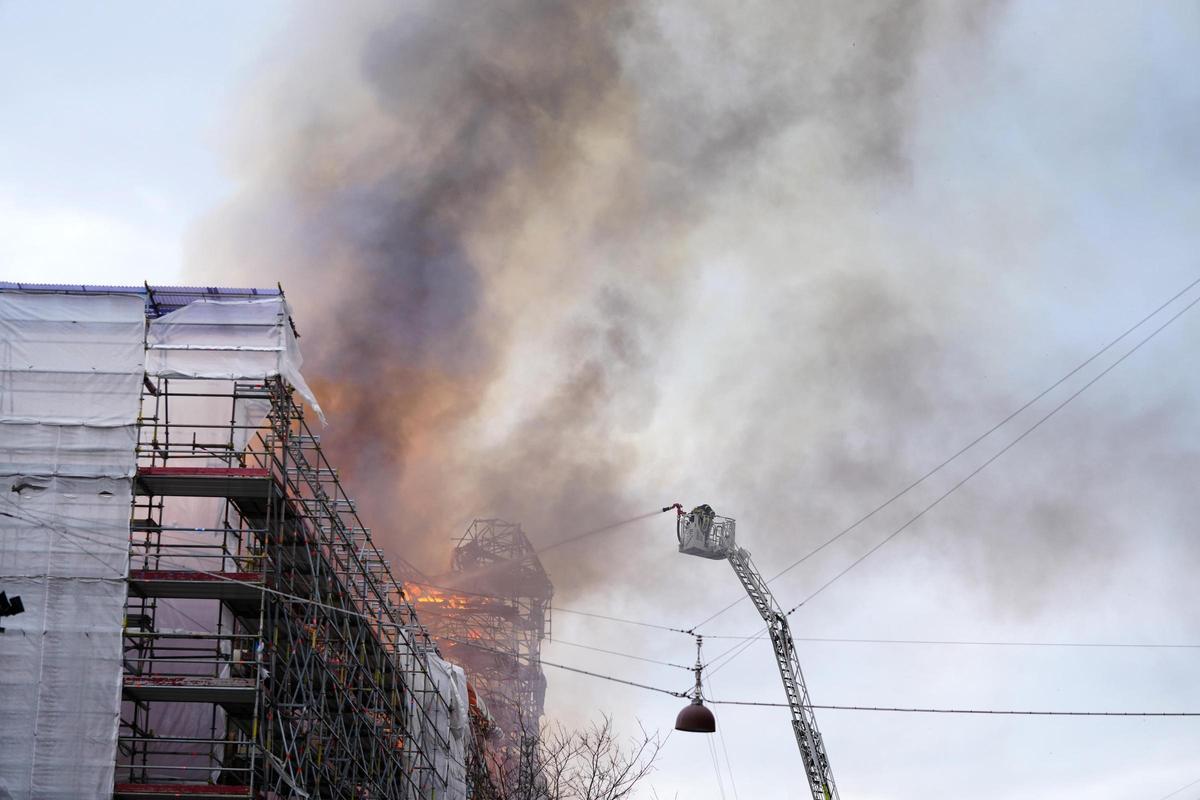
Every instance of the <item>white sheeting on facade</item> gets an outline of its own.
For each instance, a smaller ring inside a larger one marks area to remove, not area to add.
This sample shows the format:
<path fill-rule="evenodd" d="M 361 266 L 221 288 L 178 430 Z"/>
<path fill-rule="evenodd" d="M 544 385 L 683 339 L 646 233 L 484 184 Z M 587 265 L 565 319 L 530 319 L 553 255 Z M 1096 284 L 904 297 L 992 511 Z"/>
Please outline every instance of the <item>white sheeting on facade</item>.
<path fill-rule="evenodd" d="M 429 653 L 426 658 L 428 671 L 441 702 L 431 702 L 428 709 L 429 721 L 434 730 L 423 739 L 433 747 L 426 752 L 432 752 L 436 776 L 434 797 L 449 800 L 465 800 L 467 787 L 466 774 L 466 743 L 469 732 L 467 687 L 465 673 L 461 668 L 442 659 L 434 653 Z"/>
<path fill-rule="evenodd" d="M 290 321 L 290 309 L 282 297 L 249 300 L 221 301 L 202 298 L 150 322 L 147 337 L 146 371 L 153 376 L 191 378 L 262 379 L 278 375 L 288 381 L 309 404 L 324 424 L 325 418 L 315 396 L 301 374 L 302 357 Z"/>
<path fill-rule="evenodd" d="M 111 798 L 119 714 L 122 670 L 122 627 L 125 601 L 136 418 L 144 369 L 144 309 L 142 297 L 126 295 L 61 295 L 0 292 L 0 525 L 0 590 L 22 597 L 25 613 L 7 619 L 0 641 L 0 797 L 72 799 Z"/>
<path fill-rule="evenodd" d="M 469 703 L 466 677 L 464 670 L 456 665 L 450 664 L 454 692 L 450 709 L 451 718 L 450 725 L 450 767 L 448 785 L 450 799 L 465 799 L 467 785 L 466 764 L 467 738 L 469 734 Z"/>

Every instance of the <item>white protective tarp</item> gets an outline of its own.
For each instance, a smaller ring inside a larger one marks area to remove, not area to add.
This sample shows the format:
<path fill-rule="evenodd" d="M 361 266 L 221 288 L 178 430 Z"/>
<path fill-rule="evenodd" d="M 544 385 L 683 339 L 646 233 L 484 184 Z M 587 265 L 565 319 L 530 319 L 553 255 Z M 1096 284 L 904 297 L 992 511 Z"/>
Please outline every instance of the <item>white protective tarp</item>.
<path fill-rule="evenodd" d="M 126 295 L 61 295 L 0 292 L 0 590 L 21 597 L 26 612 L 3 621 L 6 632 L 0 635 L 0 798 L 74 799 L 111 798 L 118 729 L 122 670 L 122 627 L 125 601 L 136 418 L 143 375 L 145 318 L 142 297 Z"/>
<path fill-rule="evenodd" d="M 426 660 L 429 674 L 437 692 L 437 699 L 428 705 L 428 722 L 433 728 L 432 735 L 424 737 L 434 762 L 435 790 L 431 797 L 449 800 L 465 800 L 467 787 L 466 774 L 466 741 L 469 731 L 467 686 L 464 670 L 442 659 L 434 653 L 428 653 Z"/>
<path fill-rule="evenodd" d="M 324 424 L 325 418 L 317 400 L 301 374 L 302 357 L 290 320 L 290 309 L 282 297 L 260 299 L 223 301 L 202 298 L 150 322 L 147 337 L 146 372 L 153 376 L 182 378 L 257 379 L 280 376 L 292 385 L 314 410 Z"/>

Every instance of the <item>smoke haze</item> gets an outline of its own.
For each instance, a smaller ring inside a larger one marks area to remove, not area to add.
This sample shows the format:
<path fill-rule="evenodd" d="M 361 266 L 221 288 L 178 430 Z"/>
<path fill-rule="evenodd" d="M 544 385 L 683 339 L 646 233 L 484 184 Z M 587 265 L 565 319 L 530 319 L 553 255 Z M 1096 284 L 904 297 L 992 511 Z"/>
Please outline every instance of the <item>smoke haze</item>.
<path fill-rule="evenodd" d="M 387 550 L 433 574 L 445 570 L 451 539 L 476 515 L 520 521 L 537 547 L 678 501 L 737 517 L 739 538 L 771 576 L 1003 418 L 1195 277 L 1200 81 L 1177 68 L 1195 60 L 1196 7 L 1051 7 L 1036 3 L 509 2 L 306 6 L 247 92 L 231 138 L 237 194 L 195 231 L 194 268 L 205 283 L 283 284 L 297 311 L 308 376 L 331 419 L 324 441 Z M 1196 637 L 1194 566 L 1199 386 L 1185 317 L 797 615 L 793 630 L 811 635 L 1189 641 Z M 1162 727 L 1144 731 L 1139 767 L 1109 776 L 1131 743 L 1112 729 L 854 718 L 832 714 L 821 722 L 845 795 L 970 797 L 1128 797 L 1173 780 L 1195 736 Z M 803 659 L 816 701 L 1169 708 L 1191 685 L 1171 660 L 1147 683 L 1145 658 L 851 649 L 805 643 Z M 560 604 L 687 627 L 741 595 L 726 567 L 676 556 L 666 515 L 554 548 L 544 558 Z M 785 607 L 797 602 L 962 478 L 1109 363 L 1108 355 L 949 468 L 774 585 Z M 777 796 L 796 754 L 786 735 L 763 736 L 760 724 L 788 724 L 730 712 L 721 717 L 735 761 L 758 767 L 737 777 L 746 796 Z M 593 715 L 597 693 L 624 718 L 670 719 L 674 701 L 555 672 L 547 707 L 568 724 Z M 651 631 L 555 613 L 555 635 L 686 664 L 691 646 Z M 663 764 L 663 796 L 714 797 L 702 750 L 674 740 Z M 768 652 L 758 648 L 717 676 L 716 696 L 774 697 Z M 589 667 L 669 686 L 680 681 L 672 671 L 588 653 Z M 749 633 L 759 623 L 745 603 L 706 627 L 705 633 Z M 547 657 L 578 664 L 579 652 L 548 644 Z"/>
<path fill-rule="evenodd" d="M 438 2 L 358 4 L 352 13 L 311 8 L 296 20 L 287 51 L 247 97 L 234 150 L 242 191 L 202 227 L 196 263 L 239 284 L 279 277 L 297 309 L 308 373 L 332 420 L 326 441 L 379 537 L 392 551 L 435 573 L 444 567 L 450 537 L 477 515 L 519 520 L 538 546 L 671 502 L 706 502 L 742 520 L 761 563 L 786 564 L 1005 415 L 1175 288 L 1178 271 L 1128 294 L 1117 318 L 1100 308 L 1121 285 L 1120 269 L 1100 257 L 1083 270 L 1063 266 L 1063 253 L 1098 254 L 1090 233 L 1067 216 L 1071 199 L 1043 174 L 1011 174 L 1014 146 L 987 130 L 989 109 L 974 107 L 976 87 L 1007 88 L 979 54 L 1002 46 L 1018 15 L 1006 6 L 909 3 L 558 3 L 523 0 L 464 7 Z M 1181 477 L 1196 465 L 1194 445 L 1174 432 L 1180 409 L 1109 403 L 1118 428 L 1102 438 L 1066 421 L 1052 439 L 1077 450 L 1070 481 L 1058 481 L 1061 464 L 1043 453 L 942 508 L 927 554 L 976 576 L 1005 614 L 1033 614 L 1058 583 L 1058 561 L 1102 571 L 1129 539 L 1113 503 L 1157 492 L 1165 530 L 1197 511 Z M 566 598 L 635 574 L 662 556 L 661 541 L 622 535 L 557 550 L 547 566 Z M 856 555 L 987 457 L 986 447 L 831 551 L 830 561 Z M 1074 310 L 1057 312 L 1060 337 L 1044 339 L 1048 307 L 1036 303 L 1087 276 Z M 1113 463 L 1133 446 L 1135 459 L 1181 465 L 1168 476 L 1079 466 Z M 941 150 L 946 129 L 978 122 L 977 153 Z M 1070 136 L 1053 130 L 1031 162 L 1063 156 Z M 1103 159 L 1115 144 L 1093 135 L 1083 145 Z M 618 545 L 637 557 L 611 559 Z"/>
<path fill-rule="evenodd" d="M 691 684 L 692 637 L 611 617 L 685 629 L 739 598 L 743 601 L 702 627 L 707 660 L 762 626 L 727 564 L 678 555 L 669 513 L 612 527 L 677 501 L 737 517 L 737 538 L 772 576 L 944 460 L 1200 275 L 1200 6 L 1195 1 L 1052 3 L 1036 0 L 953 2 L 414 0 L 286 3 L 217 1 L 195 4 L 0 3 L 0 261 L 17 281 L 283 286 L 296 309 L 306 374 L 330 416 L 322 441 L 388 556 L 443 574 L 453 541 L 476 515 L 521 521 L 556 587 L 551 637 L 544 641 L 548 717 L 571 728 L 610 712 L 619 731 L 669 729 L 681 702 L 671 696 L 548 666 L 553 663 L 676 691 Z M 966 484 L 791 616 L 813 703 L 934 708 L 1169 711 L 1200 710 L 1197 515 L 1200 308 L 1193 308 Z M 818 717 L 843 798 L 858 800 L 1122 800 L 1173 796 L 1200 777 L 1197 718 L 1081 718 L 820 711 Z M 639 799 L 804 796 L 786 709 L 714 704 L 720 740 L 674 734 Z M 934 477 L 771 584 L 783 607 L 799 603 L 969 474 L 1192 298 L 1197 290 Z M 770 643 L 760 641 L 704 681 L 708 699 L 781 700 Z M 1121 647 L 1012 646 L 1016 643 L 1120 643 Z M 719 790 L 709 741 L 727 758 Z"/>
<path fill-rule="evenodd" d="M 733 14 L 722 6 L 647 8 L 619 3 L 510 2 L 482 5 L 468 15 L 440 3 L 362 6 L 351 16 L 321 14 L 295 22 L 301 49 L 251 95 L 239 139 L 238 164 L 246 189 L 205 227 L 202 265 L 225 264 L 231 280 L 253 283 L 257 274 L 279 275 L 299 312 L 311 377 L 335 421 L 329 443 L 386 542 L 402 545 L 417 563 L 444 559 L 446 537 L 477 513 L 521 519 L 537 540 L 548 542 L 635 509 L 627 488 L 638 459 L 636 440 L 651 420 L 673 360 L 668 344 L 691 350 L 685 336 L 696 328 L 733 323 L 749 308 L 703 320 L 685 302 L 706 260 L 692 240 L 780 149 L 802 157 L 798 177 L 814 188 L 835 179 L 852 184 L 904 179 L 904 95 L 927 12 L 918 6 L 796 8 L 783 17 L 770 5 Z M 797 263 L 772 262 L 755 268 L 773 282 L 798 277 Z M 738 218 L 781 217 L 757 199 Z M 787 212 L 805 214 L 808 200 Z M 779 60 L 791 48 L 802 58 Z"/>

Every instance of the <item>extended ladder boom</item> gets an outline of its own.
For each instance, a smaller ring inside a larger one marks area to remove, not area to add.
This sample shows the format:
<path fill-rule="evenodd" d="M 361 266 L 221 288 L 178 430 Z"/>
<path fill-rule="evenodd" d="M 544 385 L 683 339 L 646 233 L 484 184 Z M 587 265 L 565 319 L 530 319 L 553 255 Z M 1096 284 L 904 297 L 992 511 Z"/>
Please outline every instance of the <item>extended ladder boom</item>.
<path fill-rule="evenodd" d="M 684 512 L 680 504 L 666 507 L 662 511 L 677 510 L 677 531 L 680 552 L 710 559 L 727 559 L 766 624 L 787 698 L 794 732 L 801 754 L 813 800 L 839 800 L 822 738 L 818 729 L 786 616 L 752 562 L 749 552 L 735 544 L 735 520 L 717 516 L 709 506 L 700 506 L 690 512 Z"/>
<path fill-rule="evenodd" d="M 737 576 L 760 614 L 766 623 L 791 714 L 791 721 L 804 764 L 809 784 L 814 800 L 837 800 L 838 795 L 821 735 L 818 729 L 786 616 L 778 605 L 765 582 L 751 561 L 750 554 L 743 548 L 732 548 L 727 557 Z"/>

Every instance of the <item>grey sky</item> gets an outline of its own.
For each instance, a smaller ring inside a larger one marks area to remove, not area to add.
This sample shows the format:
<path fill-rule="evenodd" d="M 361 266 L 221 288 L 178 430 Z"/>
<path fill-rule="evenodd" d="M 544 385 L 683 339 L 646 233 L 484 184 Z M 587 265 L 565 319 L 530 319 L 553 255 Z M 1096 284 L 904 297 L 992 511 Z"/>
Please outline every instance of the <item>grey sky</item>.
<path fill-rule="evenodd" d="M 769 575 L 849 523 L 999 420 L 1200 273 L 1200 8 L 1196 4 L 988 3 L 966 18 L 935 5 L 919 13 L 900 89 L 838 80 L 888 72 L 841 70 L 863 21 L 821 16 L 834 33 L 801 42 L 807 19 L 740 20 L 718 3 L 658 3 L 618 38 L 619 84 L 630 87 L 651 206 L 675 202 L 667 194 L 703 189 L 703 201 L 646 224 L 684 227 L 674 244 L 687 272 L 644 273 L 646 304 L 670 304 L 639 316 L 648 367 L 631 366 L 582 447 L 627 464 L 613 513 L 704 502 L 739 520 L 739 538 Z M 389 16 L 374 7 L 327 31 L 309 6 L 294 29 L 282 4 L 66 6 L 0 3 L 0 266 L 6 279 L 139 283 L 230 279 L 244 245 L 227 228 L 279 211 L 273 142 L 290 142 L 313 92 L 312 106 L 341 115 L 355 166 L 371 173 L 377 105 L 333 89 L 357 81 L 360 26 Z M 1177 322 L 920 522 L 793 616 L 796 635 L 821 637 L 1198 643 L 1194 475 L 1200 460 L 1195 343 L 1200 308 Z M 1200 776 L 1198 721 L 932 717 L 826 712 L 819 717 L 844 799 L 1157 798 Z M 802 658 L 815 703 L 1100 710 L 1200 710 L 1196 650 L 1085 650 L 802 643 Z M 478 225 L 471 243 L 523 256 L 530 242 L 576 259 L 582 274 L 532 273 L 569 287 L 522 313 L 482 405 L 458 430 L 506 445 L 576 355 L 561 348 L 563 333 L 606 313 L 607 282 L 640 292 L 639 272 L 601 262 L 656 253 L 639 236 L 560 236 L 561 217 L 526 199 L 514 178 L 515 207 L 534 222 Z M 566 606 L 688 627 L 740 594 L 728 565 L 677 556 L 666 515 L 546 559 L 551 574 L 579 576 L 577 591 L 559 590 Z M 740 798 L 807 797 L 783 709 L 716 709 Z M 792 606 L 1108 364 L 1102 361 L 950 470 L 775 584 L 782 604 Z M 607 710 L 624 726 L 670 727 L 679 701 L 550 669 L 549 713 L 573 723 Z M 682 664 L 693 658 L 688 638 L 558 613 L 554 636 Z M 612 220 L 571 189 L 603 186 L 606 166 L 628 167 L 619 130 L 588 122 L 583 175 L 537 174 L 581 220 Z M 703 739 L 673 734 L 651 784 L 658 797 L 720 798 Z M 713 696 L 777 702 L 782 697 L 768 647 L 758 644 L 712 680 Z M 685 673 L 550 643 L 546 658 L 677 690 L 689 683 Z M 271 257 L 301 246 L 284 224 L 245 272 L 310 304 L 329 287 L 271 270 Z M 727 635 L 758 628 L 745 603 L 705 629 Z M 391 97 L 402 111 L 441 84 L 414 80 Z M 327 53 L 318 77 L 282 31 L 308 31 L 298 50 Z M 576 486 L 583 528 L 605 510 L 588 505 L 587 486 Z M 312 349 L 326 319 L 315 312 L 300 322 Z M 482 496 L 536 516 L 536 499 Z M 877 102 L 838 104 L 858 91 Z M 710 657 L 729 643 L 708 641 Z"/>

